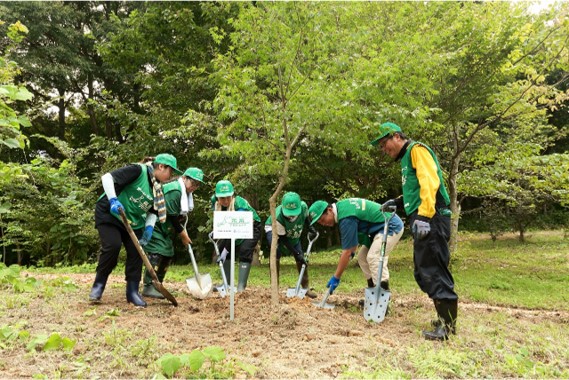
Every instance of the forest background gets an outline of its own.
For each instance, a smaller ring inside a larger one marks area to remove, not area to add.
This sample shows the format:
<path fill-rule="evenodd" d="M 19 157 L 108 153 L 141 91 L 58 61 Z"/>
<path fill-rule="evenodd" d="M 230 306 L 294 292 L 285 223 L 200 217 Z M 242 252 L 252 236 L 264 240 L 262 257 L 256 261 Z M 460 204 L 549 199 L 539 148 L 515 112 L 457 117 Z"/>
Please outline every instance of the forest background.
<path fill-rule="evenodd" d="M 280 201 L 283 191 L 297 191 L 308 204 L 320 198 L 332 202 L 347 197 L 362 197 L 381 202 L 400 194 L 399 166 L 370 146 L 379 122 L 392 121 L 400 125 L 407 135 L 432 147 L 441 161 L 451 198 L 454 215 L 452 250 L 460 250 L 457 231 L 484 231 L 494 238 L 507 231 L 516 231 L 522 241 L 528 229 L 569 229 L 569 116 L 568 112 L 569 50 L 569 3 L 553 3 L 537 12 L 526 2 L 276 2 L 85 2 L 1 2 L 0 9 L 0 242 L 3 263 L 42 266 L 70 265 L 96 261 L 99 243 L 94 224 L 94 204 L 102 192 L 100 178 L 105 172 L 165 151 L 176 155 L 180 169 L 195 165 L 204 171 L 207 183 L 195 193 L 196 207 L 190 218 L 190 234 L 196 245 L 204 248 L 211 225 L 210 198 L 216 181 L 228 178 L 265 219 Z M 327 247 L 338 244 L 337 233 L 330 229 L 318 243 Z M 179 247 L 177 263 L 187 262 L 186 252 Z"/>

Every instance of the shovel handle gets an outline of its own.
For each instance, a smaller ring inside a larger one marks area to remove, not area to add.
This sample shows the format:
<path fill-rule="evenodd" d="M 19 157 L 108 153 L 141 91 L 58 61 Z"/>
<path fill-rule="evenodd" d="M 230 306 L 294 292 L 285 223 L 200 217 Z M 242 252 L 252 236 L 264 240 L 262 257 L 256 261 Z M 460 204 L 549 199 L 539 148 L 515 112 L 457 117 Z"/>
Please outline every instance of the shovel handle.
<path fill-rule="evenodd" d="M 324 307 L 329 296 L 330 296 L 331 292 L 330 293 L 330 288 L 328 288 L 326 293 L 321 302 L 319 305 L 320 307 Z"/>
<path fill-rule="evenodd" d="M 140 245 L 139 241 L 135 234 L 130 225 L 123 209 L 119 209 L 122 221 L 142 260 L 146 268 L 150 274 L 152 278 L 152 282 L 156 289 L 170 301 L 174 306 L 178 306 L 178 303 L 174 296 L 168 292 L 160 282 L 148 258 Z"/>
<path fill-rule="evenodd" d="M 311 241 L 308 236 L 307 234 L 307 238 L 309 242 L 305 255 L 304 255 L 306 259 L 310 256 L 311 249 L 314 242 L 318 239 L 320 233 L 316 232 L 316 236 Z"/>
<path fill-rule="evenodd" d="M 192 263 L 195 275 L 196 280 L 200 289 L 204 289 L 202 287 L 201 280 L 197 265 L 191 244 L 188 244 L 188 249 L 189 253 Z"/>

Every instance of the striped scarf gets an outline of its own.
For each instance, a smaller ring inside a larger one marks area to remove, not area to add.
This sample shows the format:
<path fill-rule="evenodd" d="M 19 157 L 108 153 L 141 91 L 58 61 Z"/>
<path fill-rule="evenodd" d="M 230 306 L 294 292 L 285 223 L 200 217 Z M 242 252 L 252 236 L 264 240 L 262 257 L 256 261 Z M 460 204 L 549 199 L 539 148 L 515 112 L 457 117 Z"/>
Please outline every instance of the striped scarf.
<path fill-rule="evenodd" d="M 167 213 L 165 202 L 164 195 L 161 183 L 157 181 L 152 174 L 153 193 L 154 199 L 154 207 L 157 212 L 160 223 L 166 223 Z"/>

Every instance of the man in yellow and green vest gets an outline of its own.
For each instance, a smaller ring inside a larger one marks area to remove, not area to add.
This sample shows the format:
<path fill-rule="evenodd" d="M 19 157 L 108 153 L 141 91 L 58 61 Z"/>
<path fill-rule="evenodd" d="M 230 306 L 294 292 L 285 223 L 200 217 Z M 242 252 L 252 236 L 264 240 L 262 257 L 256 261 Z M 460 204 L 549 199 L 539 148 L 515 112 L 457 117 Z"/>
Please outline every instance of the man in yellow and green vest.
<path fill-rule="evenodd" d="M 458 297 L 454 289 L 454 279 L 449 270 L 450 252 L 448 244 L 450 237 L 450 224 L 451 212 L 449 208 L 450 200 L 443 179 L 441 167 L 434 152 L 425 144 L 411 140 L 404 134 L 399 126 L 389 121 L 380 125 L 378 137 L 370 143 L 375 146 L 379 146 L 382 151 L 396 161 L 400 161 L 402 180 L 402 196 L 384 203 L 384 208 L 393 205 L 404 209 L 408 217 L 414 241 L 414 277 L 421 290 L 433 299 L 438 318 L 434 323 L 434 331 L 423 331 L 423 336 L 430 340 L 447 340 L 450 334 L 455 334 L 456 326 Z"/>

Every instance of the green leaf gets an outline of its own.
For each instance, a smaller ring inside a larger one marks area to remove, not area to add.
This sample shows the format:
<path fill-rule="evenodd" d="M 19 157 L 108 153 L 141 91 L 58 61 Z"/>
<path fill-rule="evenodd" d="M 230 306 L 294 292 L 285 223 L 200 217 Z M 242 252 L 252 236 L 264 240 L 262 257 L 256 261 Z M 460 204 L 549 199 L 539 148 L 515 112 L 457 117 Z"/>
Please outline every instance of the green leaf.
<path fill-rule="evenodd" d="M 10 148 L 23 148 L 23 147 L 17 139 L 11 138 L 7 138 L 9 139 L 1 140 L 2 143 Z"/>
<path fill-rule="evenodd" d="M 166 376 L 171 378 L 181 367 L 181 362 L 179 357 L 175 356 L 169 353 L 161 357 L 158 361 L 163 372 Z"/>
<path fill-rule="evenodd" d="M 224 359 L 225 359 L 226 355 L 222 347 L 216 346 L 212 346 L 208 347 L 203 350 L 203 354 L 209 358 L 212 362 L 218 362 Z"/>
<path fill-rule="evenodd" d="M 43 350 L 46 351 L 59 349 L 62 342 L 62 340 L 61 336 L 57 333 L 52 333 L 48 339 L 43 347 Z"/>
<path fill-rule="evenodd" d="M 190 353 L 189 358 L 189 368 L 194 372 L 199 370 L 202 366 L 205 360 L 205 354 L 198 350 L 195 350 Z"/>

